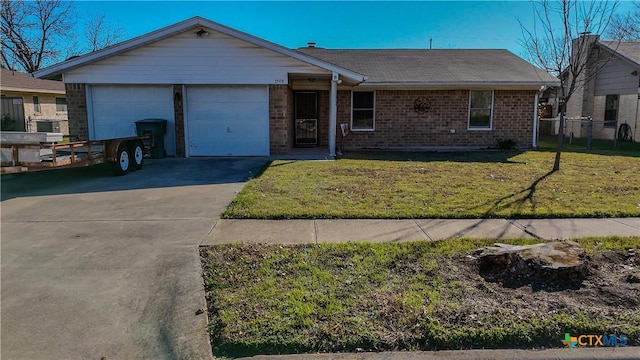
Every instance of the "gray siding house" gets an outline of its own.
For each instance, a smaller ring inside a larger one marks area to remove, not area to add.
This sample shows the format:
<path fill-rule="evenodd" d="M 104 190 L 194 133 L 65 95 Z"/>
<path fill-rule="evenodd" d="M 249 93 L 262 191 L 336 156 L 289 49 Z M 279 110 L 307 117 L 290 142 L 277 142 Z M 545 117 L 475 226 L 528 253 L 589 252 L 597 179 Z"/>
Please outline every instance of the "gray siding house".
<path fill-rule="evenodd" d="M 588 35 L 583 39 L 592 43 L 592 49 L 588 60 L 587 74 L 596 74 L 587 79 L 583 87 L 573 95 L 567 104 L 567 117 L 591 116 L 596 122 L 593 127 L 593 137 L 603 139 L 614 139 L 614 133 L 619 131 L 621 126 L 631 130 L 631 135 L 635 142 L 640 141 L 640 42 L 600 41 L 599 37 L 594 35 Z M 586 125 L 575 122 L 568 125 L 567 131 L 577 137 L 586 137 Z"/>

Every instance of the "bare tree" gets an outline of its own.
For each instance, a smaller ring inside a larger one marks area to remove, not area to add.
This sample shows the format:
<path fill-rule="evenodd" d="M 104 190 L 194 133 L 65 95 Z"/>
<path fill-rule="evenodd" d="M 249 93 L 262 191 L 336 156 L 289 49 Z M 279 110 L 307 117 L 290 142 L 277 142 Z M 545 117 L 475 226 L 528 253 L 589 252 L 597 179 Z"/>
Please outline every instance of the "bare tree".
<path fill-rule="evenodd" d="M 113 28 L 106 20 L 106 15 L 94 15 L 89 17 L 84 27 L 84 30 L 88 45 L 87 51 L 90 52 L 96 51 L 114 44 L 120 40 L 123 31 L 122 28 Z"/>
<path fill-rule="evenodd" d="M 596 71 L 591 71 L 587 60 L 590 55 L 593 44 L 589 37 L 579 37 L 586 34 L 601 35 L 609 25 L 618 5 L 617 1 L 597 1 L 563 0 L 554 1 L 546 0 L 534 2 L 534 23 L 532 29 L 528 29 L 520 22 L 523 37 L 521 43 L 531 61 L 540 68 L 560 78 L 561 85 L 558 89 L 561 101 L 567 102 L 575 92 L 583 87 L 585 83 L 595 75 Z M 552 172 L 560 169 L 560 161 L 564 131 L 564 116 L 560 116 L 560 120 L 556 155 Z"/>
<path fill-rule="evenodd" d="M 33 1 L 11 0 L 2 0 L 1 28 L 2 34 L 2 65 L 7 68 L 17 70 L 23 70 L 27 72 L 34 72 L 46 64 L 57 61 L 69 49 L 68 44 L 65 40 L 69 38 L 73 25 L 73 12 L 72 3 L 58 0 L 39 0 Z"/>
<path fill-rule="evenodd" d="M 61 0 L 37 0 L 33 1 L 17 0 L 1 0 L 1 13 L 2 67 L 13 70 L 25 71 L 31 73 L 51 64 L 63 60 L 72 55 L 77 55 L 84 51 L 95 51 L 115 43 L 121 37 L 122 29 L 113 27 L 109 25 L 104 15 L 96 15 L 89 18 L 84 28 L 86 39 L 73 33 L 76 16 L 73 2 Z M 84 47 L 77 45 L 84 41 L 89 44 Z"/>
<path fill-rule="evenodd" d="M 615 40 L 626 41 L 633 41 L 640 40 L 640 2 L 634 2 L 632 10 L 625 14 L 618 14 L 613 17 L 610 28 L 608 32 L 609 37 Z"/>

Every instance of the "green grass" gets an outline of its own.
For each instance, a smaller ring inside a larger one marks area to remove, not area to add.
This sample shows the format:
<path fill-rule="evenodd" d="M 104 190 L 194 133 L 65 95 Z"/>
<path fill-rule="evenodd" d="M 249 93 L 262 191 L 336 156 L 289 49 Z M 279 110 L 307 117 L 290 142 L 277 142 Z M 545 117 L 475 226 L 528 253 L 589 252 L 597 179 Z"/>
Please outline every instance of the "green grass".
<path fill-rule="evenodd" d="M 322 244 L 318 245 L 271 245 L 241 244 L 215 246 L 201 249 L 210 322 L 209 327 L 214 354 L 218 356 L 249 356 L 255 354 L 349 351 L 419 350 L 474 348 L 561 347 L 564 333 L 589 334 L 615 333 L 628 335 L 634 345 L 640 345 L 640 309 L 637 305 L 638 286 L 629 293 L 615 292 L 618 305 L 609 305 L 607 296 L 596 292 L 595 281 L 584 289 L 553 292 L 533 291 L 529 288 L 509 289 L 484 281 L 462 257 L 480 247 L 492 244 L 494 240 L 456 239 L 436 242 Z M 640 244 L 640 237 L 627 238 L 611 237 L 579 239 L 593 258 L 607 249 L 622 252 Z M 512 240 L 512 244 L 528 244 L 536 240 Z M 606 287 L 618 288 L 615 280 Z"/>
<path fill-rule="evenodd" d="M 560 172 L 550 173 L 555 153 L 548 151 L 530 151 L 525 153 L 511 152 L 444 153 L 351 153 L 345 158 L 334 161 L 273 161 L 260 176 L 250 181 L 222 215 L 228 218 L 264 218 L 277 219 L 300 218 L 460 218 L 587 217 L 640 216 L 640 156 L 607 155 L 567 152 L 563 154 Z"/>

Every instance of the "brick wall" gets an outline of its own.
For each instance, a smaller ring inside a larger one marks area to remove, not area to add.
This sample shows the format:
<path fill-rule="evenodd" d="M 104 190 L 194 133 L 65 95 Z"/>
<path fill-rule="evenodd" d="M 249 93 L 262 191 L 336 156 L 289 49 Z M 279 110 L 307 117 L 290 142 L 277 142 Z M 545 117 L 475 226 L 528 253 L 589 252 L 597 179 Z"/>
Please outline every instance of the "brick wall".
<path fill-rule="evenodd" d="M 77 83 L 66 83 L 65 88 L 67 100 L 67 109 L 69 134 L 74 141 L 76 138 L 79 140 L 88 140 L 88 123 L 85 84 Z"/>
<path fill-rule="evenodd" d="M 288 152 L 292 148 L 293 132 L 293 92 L 288 85 L 269 85 L 269 120 L 270 142 L 270 152 L 273 154 L 280 154 Z"/>
<path fill-rule="evenodd" d="M 320 91 L 318 94 L 318 145 L 322 147 L 328 147 L 329 120 L 329 91 Z"/>
<path fill-rule="evenodd" d="M 469 90 L 408 91 L 378 90 L 376 94 L 375 113 L 375 131 L 363 132 L 351 132 L 343 141 L 344 149 L 374 148 L 387 149 L 391 148 L 468 147 L 484 148 L 497 146 L 497 140 L 514 139 L 520 148 L 531 148 L 533 107 L 535 91 L 495 91 L 494 112 L 492 130 L 467 130 L 468 124 Z M 337 123 L 350 123 L 351 113 L 351 97 L 349 91 L 338 91 Z M 431 101 L 431 109 L 426 113 L 416 113 L 412 105 L 418 96 L 424 96 Z M 338 124 L 338 145 L 341 137 Z M 455 129 L 455 133 L 451 133 L 450 129 Z"/>
<path fill-rule="evenodd" d="M 183 103 L 184 99 L 183 92 L 183 86 L 179 84 L 173 84 L 174 104 L 174 112 L 176 152 L 176 157 L 186 157 L 185 148 L 185 135 Z"/>

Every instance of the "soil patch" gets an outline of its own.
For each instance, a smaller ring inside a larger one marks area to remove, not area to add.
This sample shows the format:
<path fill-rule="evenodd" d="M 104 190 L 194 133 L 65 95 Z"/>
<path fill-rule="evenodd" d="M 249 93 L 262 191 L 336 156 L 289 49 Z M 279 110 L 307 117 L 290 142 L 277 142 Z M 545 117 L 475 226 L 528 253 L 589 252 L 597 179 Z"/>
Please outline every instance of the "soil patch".
<path fill-rule="evenodd" d="M 258 354 L 313 352 L 495 348 L 534 348 L 563 347 L 564 334 L 626 334 L 631 346 L 640 346 L 640 285 L 634 280 L 639 270 L 635 256 L 629 256 L 626 250 L 597 250 L 588 252 L 587 275 L 577 288 L 549 289 L 534 283 L 520 286 L 505 286 L 498 281 L 488 281 L 480 274 L 478 261 L 471 250 L 460 251 L 466 241 L 479 245 L 491 245 L 490 241 L 450 240 L 436 243 L 421 242 L 392 244 L 357 243 L 293 246 L 242 244 L 209 247 L 201 249 L 210 322 L 209 327 L 214 354 L 226 356 L 243 356 Z M 640 237 L 626 242 L 639 243 Z"/>

